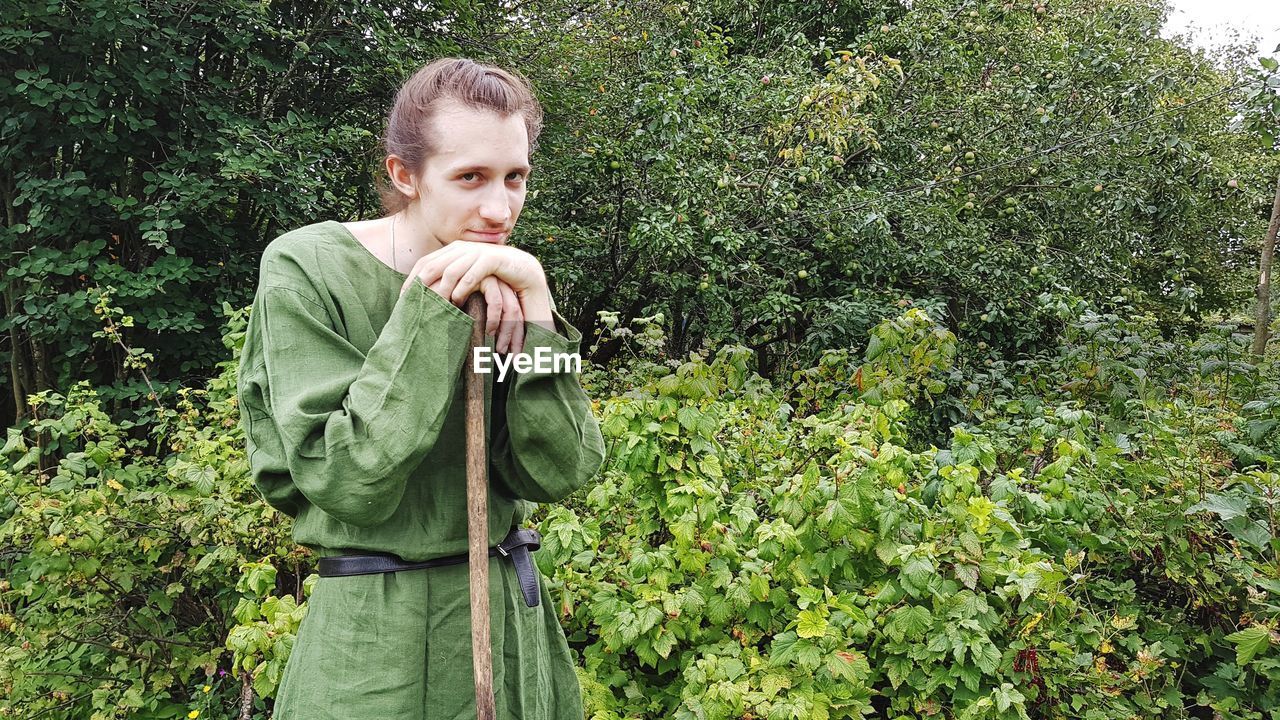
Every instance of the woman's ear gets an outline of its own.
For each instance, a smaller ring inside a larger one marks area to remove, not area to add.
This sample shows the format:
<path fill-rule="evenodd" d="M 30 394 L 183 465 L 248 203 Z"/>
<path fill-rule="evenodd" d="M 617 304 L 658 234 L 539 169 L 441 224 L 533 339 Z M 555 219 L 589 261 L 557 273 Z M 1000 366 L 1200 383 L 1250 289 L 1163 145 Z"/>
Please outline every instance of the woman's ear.
<path fill-rule="evenodd" d="M 387 156 L 385 163 L 388 175 L 393 186 L 410 200 L 416 199 L 418 195 L 415 179 L 403 161 L 399 156 L 393 154 Z"/>

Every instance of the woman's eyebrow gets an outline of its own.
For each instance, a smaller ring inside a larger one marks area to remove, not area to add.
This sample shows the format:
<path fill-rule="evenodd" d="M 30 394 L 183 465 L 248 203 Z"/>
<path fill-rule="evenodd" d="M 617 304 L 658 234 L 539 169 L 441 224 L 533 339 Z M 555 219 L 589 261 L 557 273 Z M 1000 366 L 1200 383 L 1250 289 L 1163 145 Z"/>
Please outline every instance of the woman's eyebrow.
<path fill-rule="evenodd" d="M 469 166 L 458 167 L 451 171 L 452 174 L 483 171 L 487 171 L 491 169 L 483 165 L 467 165 Z M 527 175 L 533 170 L 529 165 L 523 164 L 512 168 L 512 170 L 521 172 Z"/>

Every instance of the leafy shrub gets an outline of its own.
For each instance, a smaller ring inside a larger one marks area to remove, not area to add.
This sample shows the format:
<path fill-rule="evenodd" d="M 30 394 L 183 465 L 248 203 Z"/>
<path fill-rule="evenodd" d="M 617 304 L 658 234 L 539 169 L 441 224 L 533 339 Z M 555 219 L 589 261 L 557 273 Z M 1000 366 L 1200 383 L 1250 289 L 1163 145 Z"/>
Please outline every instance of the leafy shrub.
<path fill-rule="evenodd" d="M 977 377 L 970 401 L 988 421 L 953 426 L 947 448 L 912 446 L 910 409 L 940 390 L 955 350 L 948 332 L 922 329 L 910 314 L 877 328 L 863 364 L 830 352 L 816 368 L 796 374 L 800 413 L 748 369 L 749 352 L 729 347 L 708 361 L 697 357 L 602 405 L 610 458 L 602 481 L 571 504 L 548 512 L 539 564 L 555 581 L 563 619 L 582 656 L 590 717 L 763 718 L 859 717 L 869 712 L 964 717 L 1116 717 L 1220 713 L 1222 717 L 1260 717 L 1275 706 L 1275 657 L 1266 657 L 1275 624 L 1275 535 L 1269 500 L 1280 480 L 1271 462 L 1240 469 L 1223 451 L 1226 435 L 1201 432 L 1211 405 L 1215 422 L 1229 424 L 1243 399 L 1277 384 L 1238 364 L 1156 367 L 1160 349 L 1107 318 L 1084 315 L 1073 323 L 1076 341 L 1056 364 L 1045 362 L 1012 382 Z M 1071 366 L 1080 352 L 1123 357 L 1137 347 L 1150 363 L 1150 376 L 1183 372 L 1187 387 L 1146 383 L 1123 419 L 1086 409 L 1117 393 L 1113 383 L 1145 374 L 1108 362 L 1109 376 Z M 1253 373 L 1236 394 L 1216 395 L 1236 383 L 1222 372 Z M 1210 338 L 1202 352 L 1226 351 Z"/>
<path fill-rule="evenodd" d="M 1090 315 L 1083 306 L 1072 311 L 1068 345 L 1025 362 L 958 367 L 956 338 L 917 309 L 876 326 L 862 358 L 837 350 L 777 388 L 753 371 L 754 354 L 737 345 L 676 361 L 665 357 L 659 317 L 622 326 L 605 316 L 606 334 L 633 342 L 639 357 L 622 369 L 584 374 L 610 447 L 601 481 L 537 516 L 545 543 L 537 556 L 578 657 L 590 718 L 840 718 L 871 713 L 964 718 L 1190 716 L 1260 719 L 1277 707 L 1275 473 L 1276 367 L 1240 361 L 1235 338 L 1210 334 L 1185 354 L 1159 343 L 1142 320 Z M 243 334 L 244 313 L 233 313 L 226 344 L 234 356 L 204 390 L 182 390 L 177 408 L 158 408 L 149 439 L 136 439 L 105 414 L 88 386 L 33 397 L 37 420 L 9 432 L 0 469 L 0 607 L 2 712 L 57 717 L 240 717 L 241 707 L 264 717 L 304 614 L 312 557 L 287 539 L 287 525 L 258 498 L 247 478 L 235 405 L 235 351 Z M 945 446 L 920 440 L 948 407 L 974 420 L 951 424 Z M 161 459 L 145 454 L 147 441 L 171 450 Z"/>

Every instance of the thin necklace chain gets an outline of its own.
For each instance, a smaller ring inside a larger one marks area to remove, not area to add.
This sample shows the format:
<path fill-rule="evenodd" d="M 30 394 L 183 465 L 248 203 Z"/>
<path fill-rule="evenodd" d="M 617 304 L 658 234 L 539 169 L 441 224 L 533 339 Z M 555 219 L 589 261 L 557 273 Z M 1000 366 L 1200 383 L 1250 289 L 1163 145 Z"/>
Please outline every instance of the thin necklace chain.
<path fill-rule="evenodd" d="M 396 253 L 395 233 L 394 229 L 395 225 L 396 215 L 392 215 L 392 220 L 390 234 L 391 234 L 392 256 L 393 263 L 392 267 L 394 271 L 399 272 L 398 267 L 398 257 Z"/>

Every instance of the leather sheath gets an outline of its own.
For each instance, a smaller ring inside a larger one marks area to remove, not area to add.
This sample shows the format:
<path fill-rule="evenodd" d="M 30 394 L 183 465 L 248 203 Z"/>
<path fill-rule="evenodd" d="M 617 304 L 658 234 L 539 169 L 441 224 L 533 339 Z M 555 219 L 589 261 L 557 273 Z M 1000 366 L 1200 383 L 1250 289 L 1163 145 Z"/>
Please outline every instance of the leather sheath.
<path fill-rule="evenodd" d="M 318 574 L 322 577 L 334 577 L 415 570 L 468 563 L 467 553 L 417 562 L 406 562 L 395 554 L 366 552 L 359 554 L 345 554 L 322 558 L 318 562 Z M 540 598 L 538 572 L 532 560 L 531 551 L 536 551 L 540 546 L 540 534 L 531 528 L 514 528 L 497 546 L 489 548 L 489 557 L 502 556 L 512 561 L 527 607 L 539 606 Z"/>

